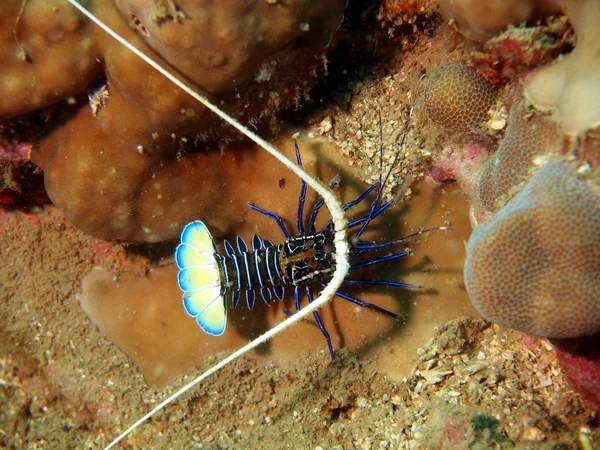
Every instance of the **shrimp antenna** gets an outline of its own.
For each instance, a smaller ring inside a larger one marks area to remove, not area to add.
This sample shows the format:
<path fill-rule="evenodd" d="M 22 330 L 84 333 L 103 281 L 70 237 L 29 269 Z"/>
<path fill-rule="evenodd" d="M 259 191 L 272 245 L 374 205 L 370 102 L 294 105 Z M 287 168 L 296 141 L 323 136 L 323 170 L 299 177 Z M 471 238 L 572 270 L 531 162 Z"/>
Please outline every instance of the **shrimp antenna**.
<path fill-rule="evenodd" d="M 383 140 L 382 123 L 381 108 L 378 104 L 379 124 L 379 135 L 380 145 L 379 152 L 380 156 L 379 169 L 379 176 L 378 187 L 375 199 L 372 202 L 370 210 L 358 232 L 354 235 L 353 239 L 357 241 L 364 232 L 372 219 L 376 217 L 376 210 L 382 195 L 384 187 L 388 180 L 398 160 L 411 122 L 413 109 L 411 107 L 406 125 L 404 127 L 404 131 L 402 134 L 401 142 L 398 144 L 398 148 L 388 171 L 382 181 L 383 159 Z"/>
<path fill-rule="evenodd" d="M 95 16 L 75 0 L 68 0 L 72 5 L 111 36 L 171 81 L 177 86 L 268 152 L 272 155 L 303 180 L 323 198 L 331 214 L 334 225 L 335 233 L 334 241 L 335 247 L 336 268 L 332 279 L 315 300 L 300 311 L 274 327 L 212 367 L 162 402 L 121 434 L 107 446 L 105 450 L 112 448 L 132 431 L 167 405 L 209 376 L 228 364 L 271 338 L 285 329 L 302 320 L 332 299 L 338 289 L 342 284 L 349 270 L 349 246 L 347 240 L 347 221 L 342 206 L 336 198 L 334 194 L 301 168 L 297 166 L 273 146 L 241 124 L 181 80 L 127 41 Z"/>
<path fill-rule="evenodd" d="M 412 105 L 409 111 L 406 124 L 396 152 L 393 160 L 384 178 L 383 175 L 383 141 L 382 122 L 381 107 L 378 103 L 379 127 L 379 153 L 380 157 L 379 166 L 379 181 L 371 188 L 378 187 L 376 197 L 373 201 L 369 212 L 366 216 L 351 222 L 348 227 L 349 229 L 362 224 L 360 229 L 353 238 L 353 241 L 359 250 L 379 249 L 400 243 L 408 241 L 417 236 L 435 231 L 449 231 L 457 234 L 461 239 L 466 251 L 467 245 L 467 240 L 460 231 L 453 227 L 443 226 L 424 229 L 398 239 L 380 244 L 359 241 L 360 235 L 365 231 L 370 222 L 388 207 L 391 203 L 391 200 L 378 207 L 384 188 L 398 160 L 405 141 L 412 118 L 414 109 Z"/>

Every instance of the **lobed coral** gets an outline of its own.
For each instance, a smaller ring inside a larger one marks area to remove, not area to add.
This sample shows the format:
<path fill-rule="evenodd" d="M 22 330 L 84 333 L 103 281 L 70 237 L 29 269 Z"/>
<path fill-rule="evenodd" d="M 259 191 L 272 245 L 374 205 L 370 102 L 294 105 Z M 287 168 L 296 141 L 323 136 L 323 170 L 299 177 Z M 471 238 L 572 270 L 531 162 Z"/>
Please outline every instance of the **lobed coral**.
<path fill-rule="evenodd" d="M 82 278 L 81 307 L 103 334 L 111 339 L 131 357 L 150 384 L 164 384 L 176 375 L 188 373 L 208 356 L 221 351 L 230 351 L 244 344 L 244 338 L 231 329 L 219 339 L 212 339 L 190 320 L 181 306 L 180 291 L 176 284 L 177 268 L 173 265 L 152 270 L 146 277 L 138 277 L 130 272 L 123 273 L 118 279 L 110 272 L 97 268 Z"/>
<path fill-rule="evenodd" d="M 10 0 L 0 7 L 3 30 L 0 40 L 0 60 L 4 65 L 0 80 L 0 95 L 7 99 L 0 107 L 0 120 L 70 99 L 51 114 L 47 129 L 30 156 L 44 171 L 45 184 L 49 197 L 75 225 L 100 238 L 136 241 L 159 241 L 175 238 L 184 224 L 202 215 L 217 229 L 225 230 L 231 225 L 227 219 L 236 211 L 245 211 L 243 197 L 233 188 L 223 189 L 226 180 L 236 178 L 241 170 L 253 168 L 253 157 L 190 149 L 186 143 L 199 138 L 205 141 L 227 138 L 230 133 L 213 115 L 108 36 L 91 25 L 65 1 L 49 3 L 42 0 L 21 1 Z M 242 122 L 256 121 L 293 102 L 310 86 L 322 61 L 315 48 L 327 45 L 340 23 L 345 6 L 344 0 L 330 0 L 318 3 L 299 0 L 284 3 L 231 0 L 225 2 L 167 2 L 137 1 L 93 2 L 90 6 L 94 13 L 132 43 L 166 64 L 170 63 Z M 107 79 L 93 86 L 87 97 L 77 95 L 102 73 Z"/>
<path fill-rule="evenodd" d="M 572 175 L 569 167 L 562 162 L 553 162 L 542 167 L 533 176 L 524 189 L 492 218 L 477 227 L 469 241 L 465 269 L 465 282 L 471 299 L 476 308 L 488 319 L 528 333 L 555 338 L 566 338 L 592 334 L 600 331 L 600 207 L 600 201 L 585 182 Z"/>
<path fill-rule="evenodd" d="M 0 63 L 2 67 L 0 74 L 0 91 L 2 95 L 0 106 L 0 120 L 17 116 L 50 105 L 84 90 L 92 80 L 102 74 L 102 67 L 96 59 L 100 52 L 97 43 L 95 31 L 66 0 L 48 2 L 41 0 L 32 0 L 25 2 L 17 0 L 5 0 L 0 6 Z"/>
<path fill-rule="evenodd" d="M 495 86 L 476 71 L 463 64 L 454 64 L 441 69 L 433 75 L 426 85 L 424 95 L 425 107 L 430 118 L 439 125 L 457 131 L 471 131 L 477 128 L 488 118 L 488 112 L 494 104 L 496 93 Z"/>

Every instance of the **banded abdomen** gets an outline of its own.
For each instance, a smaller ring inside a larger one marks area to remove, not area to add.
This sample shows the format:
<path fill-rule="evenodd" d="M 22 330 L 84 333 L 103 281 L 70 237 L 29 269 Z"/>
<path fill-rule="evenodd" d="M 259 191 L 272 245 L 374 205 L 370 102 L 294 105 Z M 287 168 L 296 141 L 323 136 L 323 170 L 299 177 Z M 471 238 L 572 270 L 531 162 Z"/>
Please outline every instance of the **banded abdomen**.
<path fill-rule="evenodd" d="M 235 309 L 239 300 L 239 292 L 247 291 L 248 306 L 251 310 L 254 305 L 254 290 L 259 290 L 264 301 L 268 304 L 272 297 L 271 290 L 279 300 L 283 300 L 283 286 L 306 286 L 316 282 L 327 282 L 331 277 L 335 267 L 332 251 L 333 245 L 331 233 L 327 231 L 310 235 L 298 236 L 287 239 L 285 243 L 276 246 L 266 240 L 261 239 L 258 235 L 254 235 L 252 243 L 253 247 L 251 252 L 242 238 L 238 236 L 236 240 L 237 251 L 229 241 L 224 241 L 226 256 L 221 256 L 221 265 L 226 289 L 232 291 L 232 304 Z"/>

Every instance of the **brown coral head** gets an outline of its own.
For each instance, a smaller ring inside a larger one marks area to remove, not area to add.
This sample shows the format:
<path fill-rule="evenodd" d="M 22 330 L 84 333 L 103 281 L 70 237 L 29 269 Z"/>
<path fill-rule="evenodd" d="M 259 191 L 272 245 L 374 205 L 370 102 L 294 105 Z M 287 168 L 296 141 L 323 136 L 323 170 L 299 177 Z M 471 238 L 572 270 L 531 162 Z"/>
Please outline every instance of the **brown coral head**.
<path fill-rule="evenodd" d="M 559 158 L 562 153 L 564 138 L 557 123 L 549 115 L 541 113 L 534 108 L 528 107 L 522 94 L 518 90 L 511 111 L 509 125 L 506 134 L 493 158 L 489 159 L 480 176 L 477 191 L 477 199 L 486 211 L 494 213 L 504 206 L 509 199 L 529 180 L 532 174 L 541 165 L 536 161 L 552 158 Z"/>
<path fill-rule="evenodd" d="M 463 64 L 455 64 L 443 68 L 434 74 L 428 82 L 425 88 L 425 105 L 429 118 L 439 125 L 452 130 L 465 132 L 476 130 L 488 117 L 488 111 L 493 107 L 496 96 L 496 89 L 492 83 L 475 70 Z"/>
<path fill-rule="evenodd" d="M 189 78 L 212 94 L 221 94 L 243 85 L 258 75 L 261 65 L 290 50 L 298 40 L 315 49 L 326 47 L 342 21 L 347 0 L 328 0 L 317 2 L 308 0 L 266 1 L 219 0 L 215 1 L 180 0 L 176 2 L 169 0 L 152 1 L 140 0 L 114 0 L 121 14 L 154 51 Z"/>
<path fill-rule="evenodd" d="M 490 220 L 478 226 L 469 241 L 465 269 L 465 283 L 473 304 L 487 319 L 527 333 L 553 338 L 564 338 L 590 335 L 600 331 L 600 201 L 586 183 L 572 175 L 569 167 L 560 162 L 546 164 L 536 172 L 524 189 Z"/>

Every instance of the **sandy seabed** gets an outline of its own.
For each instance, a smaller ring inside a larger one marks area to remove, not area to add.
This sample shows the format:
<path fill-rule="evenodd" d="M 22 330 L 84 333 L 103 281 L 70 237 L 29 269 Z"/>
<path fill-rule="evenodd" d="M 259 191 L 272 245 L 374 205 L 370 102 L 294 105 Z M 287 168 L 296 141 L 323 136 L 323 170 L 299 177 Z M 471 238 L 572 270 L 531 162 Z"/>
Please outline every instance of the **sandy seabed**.
<path fill-rule="evenodd" d="M 431 330 L 435 337 L 407 358 L 390 341 L 395 336 L 412 335 L 399 326 L 365 348 L 338 351 L 335 363 L 331 362 L 321 339 L 316 339 L 315 349 L 277 354 L 269 350 L 240 359 L 179 399 L 126 439 L 123 448 L 349 448 L 578 448 L 581 430 L 593 432 L 594 413 L 567 384 L 548 341 L 524 341 L 521 334 L 475 319 L 463 317 Z M 121 245 L 109 246 L 73 228 L 53 206 L 47 206 L 30 213 L 20 211 L 2 212 L 0 240 L 3 263 L 0 269 L 1 302 L 0 377 L 0 442 L 4 448 L 99 448 L 185 382 L 189 376 L 169 378 L 169 386 L 148 385 L 133 361 L 99 331 L 80 308 L 80 279 L 94 266 L 143 269 L 149 258 Z M 409 374 L 401 379 L 380 364 L 394 358 L 402 360 Z M 225 353 L 204 358 L 200 368 L 216 363 Z M 292 330 L 279 349 L 300 337 Z M 355 327 L 369 329 L 369 323 L 359 323 Z"/>

